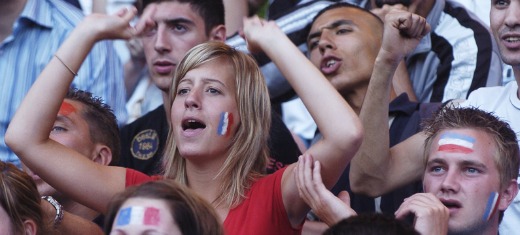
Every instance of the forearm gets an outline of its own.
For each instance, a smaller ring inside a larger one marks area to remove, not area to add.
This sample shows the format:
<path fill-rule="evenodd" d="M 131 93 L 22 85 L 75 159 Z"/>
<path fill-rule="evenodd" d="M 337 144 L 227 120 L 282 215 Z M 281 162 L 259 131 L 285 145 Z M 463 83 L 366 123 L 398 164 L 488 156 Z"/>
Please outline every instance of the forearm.
<path fill-rule="evenodd" d="M 95 42 L 95 38 L 91 35 L 85 32 L 83 28 L 77 27 L 69 36 L 55 54 L 58 57 L 53 57 L 31 88 L 21 104 L 12 120 L 6 134 L 6 142 L 22 159 L 25 157 L 38 157 L 38 154 L 20 154 L 21 152 L 30 151 L 30 147 L 39 145 L 49 140 L 49 134 L 61 104 L 69 86 L 73 79 L 75 74 L 79 69 L 83 61 Z"/>
<path fill-rule="evenodd" d="M 73 214 L 65 213 L 62 222 L 55 230 L 59 232 L 56 234 L 60 234 L 67 235 L 65 234 L 86 235 L 97 235 L 97 234 L 101 235 L 104 233 L 99 226 L 91 221 L 89 221 Z"/>
<path fill-rule="evenodd" d="M 227 32 L 227 36 L 231 36 L 238 32 L 238 30 L 242 29 L 243 25 L 243 18 L 248 16 L 248 4 L 247 0 L 223 0 L 225 11 L 225 24 Z"/>
<path fill-rule="evenodd" d="M 307 151 L 314 157 L 321 162 L 324 170 L 322 172 L 324 184 L 329 188 L 332 187 L 343 170 L 359 147 L 361 142 L 362 130 L 361 123 L 356 114 L 331 84 L 323 75 L 285 35 L 270 38 L 274 41 L 264 41 L 262 49 L 270 57 L 290 83 L 303 102 L 315 121 L 324 139 Z"/>
<path fill-rule="evenodd" d="M 379 188 L 385 181 L 391 158 L 390 154 L 389 131 L 388 121 L 389 119 L 389 110 L 391 83 L 399 62 L 399 57 L 381 49 L 377 57 L 366 95 L 360 113 L 360 118 L 365 129 L 365 133 L 362 145 L 356 155 L 351 162 L 350 175 L 351 186 L 354 191 L 359 192 L 368 193 L 364 187 Z"/>

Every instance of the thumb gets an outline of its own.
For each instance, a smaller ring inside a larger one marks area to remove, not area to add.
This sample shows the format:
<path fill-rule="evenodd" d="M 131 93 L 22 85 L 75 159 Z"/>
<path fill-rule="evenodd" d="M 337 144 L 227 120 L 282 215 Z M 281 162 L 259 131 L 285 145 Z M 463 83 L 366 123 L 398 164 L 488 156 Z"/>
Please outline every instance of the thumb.
<path fill-rule="evenodd" d="M 349 206 L 350 206 L 350 197 L 348 192 L 344 190 L 342 191 L 338 194 L 338 198 L 342 201 Z"/>

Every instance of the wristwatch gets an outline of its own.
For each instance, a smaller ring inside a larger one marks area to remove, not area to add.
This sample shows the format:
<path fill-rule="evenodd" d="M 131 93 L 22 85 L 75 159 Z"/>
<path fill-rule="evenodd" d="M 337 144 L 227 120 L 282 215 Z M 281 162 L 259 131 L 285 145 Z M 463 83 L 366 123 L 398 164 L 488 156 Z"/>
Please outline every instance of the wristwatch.
<path fill-rule="evenodd" d="M 56 210 L 56 214 L 55 216 L 53 225 L 54 227 L 55 228 L 59 226 L 63 219 L 64 213 L 63 206 L 56 200 L 51 196 L 42 196 L 42 200 L 43 199 L 49 202 Z"/>

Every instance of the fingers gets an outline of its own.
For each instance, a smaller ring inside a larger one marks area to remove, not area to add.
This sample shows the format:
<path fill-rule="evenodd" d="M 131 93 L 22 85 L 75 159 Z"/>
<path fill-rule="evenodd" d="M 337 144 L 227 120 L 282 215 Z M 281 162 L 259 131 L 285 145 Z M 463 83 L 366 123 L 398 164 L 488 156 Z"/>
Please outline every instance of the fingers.
<path fill-rule="evenodd" d="M 404 11 L 398 10 L 394 10 L 386 16 L 385 21 L 391 23 L 393 27 L 397 28 L 401 34 L 411 38 L 421 38 L 427 34 L 430 30 L 430 26 L 427 22 L 425 18 L 419 15 Z"/>
<path fill-rule="evenodd" d="M 426 193 L 419 193 L 413 195 L 405 200 L 401 205 L 397 211 L 395 212 L 396 218 L 401 219 L 410 213 L 412 213 L 417 217 L 433 216 L 436 215 L 443 216 L 448 215 L 449 217 L 449 212 L 447 208 L 432 194 Z"/>
<path fill-rule="evenodd" d="M 312 158 L 309 154 L 305 154 L 300 156 L 297 164 L 297 184 L 300 196 L 308 205 L 312 207 L 319 199 L 318 195 L 315 190 L 316 179 L 313 180 L 313 176 L 316 174 L 320 175 L 319 163 L 317 169 L 313 169 L 312 162 Z"/>
<path fill-rule="evenodd" d="M 347 205 L 350 206 L 350 196 L 348 192 L 344 190 L 345 191 L 341 191 L 338 195 L 338 198 L 342 201 Z"/>
<path fill-rule="evenodd" d="M 156 23 L 153 19 L 152 17 L 155 13 L 157 9 L 157 4 L 153 3 L 150 3 L 144 10 L 143 14 L 140 16 L 140 20 L 137 23 L 135 27 L 136 33 L 139 34 L 143 33 L 146 29 L 151 27 L 155 27 Z"/>

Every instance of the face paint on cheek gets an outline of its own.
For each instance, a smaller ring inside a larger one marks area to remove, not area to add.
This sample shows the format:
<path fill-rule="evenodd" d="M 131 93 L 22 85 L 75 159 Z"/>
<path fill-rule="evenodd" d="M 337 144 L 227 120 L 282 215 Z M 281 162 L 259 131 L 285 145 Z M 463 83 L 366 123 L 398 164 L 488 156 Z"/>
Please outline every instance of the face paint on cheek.
<path fill-rule="evenodd" d="M 65 116 L 66 116 L 74 112 L 76 112 L 76 110 L 74 106 L 66 101 L 63 101 L 59 110 L 58 114 Z"/>
<path fill-rule="evenodd" d="M 445 133 L 443 134 L 442 134 L 438 142 L 438 151 L 450 152 L 463 153 L 467 154 L 473 152 L 473 146 L 475 142 L 475 138 L 465 135 L 454 133 Z"/>
<path fill-rule="evenodd" d="M 492 192 L 489 197 L 487 202 L 485 211 L 483 217 L 483 221 L 488 221 L 496 211 L 498 204 L 500 200 L 499 193 L 495 192 Z"/>
<path fill-rule="evenodd" d="M 121 209 L 117 218 L 116 226 L 137 225 L 155 225 L 155 226 L 159 225 L 160 220 L 160 216 L 159 209 L 152 207 L 126 207 L 128 208 Z"/>
<path fill-rule="evenodd" d="M 228 136 L 230 132 L 231 127 L 233 123 L 233 117 L 232 113 L 228 112 L 223 112 L 220 116 L 220 121 L 218 127 L 217 134 L 221 136 Z"/>

